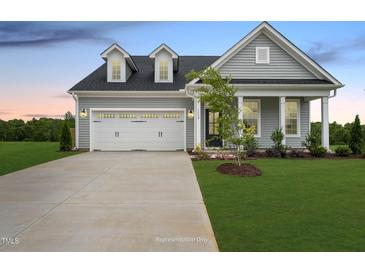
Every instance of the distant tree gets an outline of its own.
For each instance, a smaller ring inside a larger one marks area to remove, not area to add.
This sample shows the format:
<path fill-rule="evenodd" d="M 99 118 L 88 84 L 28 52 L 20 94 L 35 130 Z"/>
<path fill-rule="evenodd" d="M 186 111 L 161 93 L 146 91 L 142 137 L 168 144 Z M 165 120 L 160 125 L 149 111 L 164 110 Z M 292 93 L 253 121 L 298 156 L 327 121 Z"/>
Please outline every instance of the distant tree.
<path fill-rule="evenodd" d="M 358 115 L 356 115 L 354 123 L 351 129 L 350 136 L 349 146 L 350 148 L 354 154 L 361 154 L 363 139 L 361 127 L 360 120 Z"/>
<path fill-rule="evenodd" d="M 311 132 L 315 134 L 316 135 L 322 136 L 321 135 L 321 131 L 322 125 L 321 127 L 321 122 L 312 122 L 311 125 Z"/>
<path fill-rule="evenodd" d="M 7 122 L 0 119 L 0 141 L 4 141 L 6 140 L 7 130 Z"/>
<path fill-rule="evenodd" d="M 70 129 L 68 123 L 65 121 L 63 124 L 63 125 L 60 138 L 60 151 L 68 151 L 72 149 L 72 139 Z"/>
<path fill-rule="evenodd" d="M 67 121 L 67 122 L 69 126 L 69 127 L 74 128 L 75 126 L 75 119 L 71 112 L 69 111 L 67 111 L 64 116 L 65 121 Z"/>
<path fill-rule="evenodd" d="M 22 141 L 25 139 L 26 135 L 25 127 L 25 123 L 23 120 L 19 119 L 8 120 L 7 124 L 6 141 Z"/>

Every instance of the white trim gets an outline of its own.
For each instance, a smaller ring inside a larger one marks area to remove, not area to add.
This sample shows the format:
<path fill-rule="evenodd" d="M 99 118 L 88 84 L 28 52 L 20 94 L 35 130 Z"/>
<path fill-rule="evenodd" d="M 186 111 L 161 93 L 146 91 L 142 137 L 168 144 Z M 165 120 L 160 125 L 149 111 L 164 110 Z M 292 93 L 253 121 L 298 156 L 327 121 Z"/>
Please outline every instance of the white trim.
<path fill-rule="evenodd" d="M 245 103 L 243 102 L 258 102 L 258 112 L 259 110 L 258 117 L 258 123 L 257 134 L 254 135 L 254 137 L 259 138 L 261 137 L 261 105 L 261 99 L 255 98 L 245 98 L 242 103 L 243 104 Z M 243 111 L 243 105 L 242 106 L 242 114 L 243 120 L 245 119 Z"/>
<path fill-rule="evenodd" d="M 155 58 L 158 52 L 159 52 L 164 49 L 171 54 L 173 59 L 177 59 L 178 57 L 177 53 L 174 51 L 168 46 L 164 43 L 163 43 L 150 53 L 149 58 Z"/>
<path fill-rule="evenodd" d="M 75 148 L 78 149 L 79 147 L 79 101 L 78 96 L 73 93 L 72 94 L 72 95 L 75 101 Z"/>
<path fill-rule="evenodd" d="M 297 134 L 286 134 L 286 121 L 285 123 L 285 127 L 284 132 L 285 130 L 285 136 L 289 138 L 297 137 L 301 137 L 301 125 L 300 127 L 301 119 L 301 100 L 299 99 L 286 99 L 285 101 L 285 105 L 288 102 L 297 102 Z M 284 118 L 285 120 L 287 119 L 285 118 Z M 285 111 L 286 113 L 286 110 Z"/>
<path fill-rule="evenodd" d="M 330 93 L 330 91 L 308 91 L 310 90 L 304 91 L 299 91 L 301 92 L 291 90 L 283 91 L 285 90 L 280 91 L 272 90 L 266 90 L 246 91 L 240 90 L 236 92 L 235 96 L 252 97 L 319 97 L 328 96 Z"/>
<path fill-rule="evenodd" d="M 329 98 L 327 97 L 322 97 L 321 100 L 321 112 L 322 134 L 321 143 L 324 148 L 329 149 L 329 108 L 328 104 L 329 102 Z"/>
<path fill-rule="evenodd" d="M 309 122 L 308 132 L 310 135 L 311 131 L 311 102 L 310 100 L 306 103 L 308 103 L 308 112 L 309 114 L 308 116 L 309 120 L 308 118 Z"/>
<path fill-rule="evenodd" d="M 270 64 L 270 47 L 256 47 L 256 64 Z M 267 60 L 263 60 L 263 61 L 258 59 L 258 51 L 260 50 L 266 50 L 267 56 Z"/>
<path fill-rule="evenodd" d="M 108 90 L 104 91 L 100 91 L 94 90 L 96 91 L 69 91 L 70 95 L 72 93 L 84 96 L 90 95 L 91 96 L 99 95 L 102 97 L 112 96 L 121 97 L 125 97 L 129 96 L 134 97 L 158 97 L 156 96 L 163 97 L 184 97 L 188 98 L 191 96 L 187 96 L 185 91 L 184 90 L 166 91 L 161 90 L 159 91 L 134 91 L 130 90 L 126 91 L 114 91 Z"/>
<path fill-rule="evenodd" d="M 286 105 L 285 107 L 286 98 L 285 96 L 281 96 L 280 98 L 279 96 L 279 130 L 280 128 L 284 136 L 282 143 L 284 146 L 286 143 L 286 138 L 285 127 L 286 129 L 285 122 L 286 122 L 285 117 L 285 111 Z"/>
<path fill-rule="evenodd" d="M 92 113 L 95 111 L 176 111 L 183 112 L 184 114 L 184 150 L 185 152 L 187 148 L 186 139 L 186 108 L 90 108 L 89 111 L 89 151 L 93 151 L 92 134 Z"/>

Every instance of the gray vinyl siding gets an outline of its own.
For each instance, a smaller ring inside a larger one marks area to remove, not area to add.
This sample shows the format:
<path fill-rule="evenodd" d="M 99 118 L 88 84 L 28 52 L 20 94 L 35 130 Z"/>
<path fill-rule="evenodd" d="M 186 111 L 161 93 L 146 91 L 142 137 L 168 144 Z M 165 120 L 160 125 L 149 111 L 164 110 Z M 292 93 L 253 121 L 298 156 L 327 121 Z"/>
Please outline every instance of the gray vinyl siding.
<path fill-rule="evenodd" d="M 186 108 L 186 112 L 187 111 L 194 108 L 193 100 L 190 98 L 129 98 L 107 97 L 79 97 L 79 109 L 85 108 L 90 116 L 90 108 Z M 89 115 L 86 119 L 80 118 L 79 121 L 79 147 L 88 149 L 90 146 L 89 142 L 90 140 L 90 134 Z M 192 149 L 194 146 L 194 119 L 190 119 L 186 118 L 186 135 L 187 149 Z"/>
<path fill-rule="evenodd" d="M 269 97 L 265 98 L 261 98 L 261 137 L 257 138 L 260 148 L 268 148 L 272 147 L 272 143 L 271 136 L 273 131 L 278 128 L 279 124 L 279 98 L 275 97 Z"/>
<path fill-rule="evenodd" d="M 261 137 L 257 138 L 260 148 L 270 148 L 273 144 L 271 139 L 271 135 L 273 131 L 279 127 L 279 98 L 273 97 L 267 97 L 265 98 L 261 98 Z M 304 146 L 302 144 L 309 129 L 309 122 L 310 118 L 309 107 L 309 102 L 304 102 L 303 97 L 300 100 L 300 137 L 286 137 L 286 144 L 292 148 L 301 148 Z"/>
<path fill-rule="evenodd" d="M 224 76 L 230 76 L 234 79 L 316 79 L 316 77 L 281 48 L 265 35 L 261 34 L 224 64 L 220 69 L 221 74 Z M 270 64 L 256 64 L 256 47 L 270 47 Z"/>
<path fill-rule="evenodd" d="M 264 97 L 262 98 L 245 98 L 242 100 L 249 99 L 260 99 L 261 103 L 261 136 L 257 138 L 258 144 L 260 149 L 272 148 L 273 144 L 271 138 L 272 132 L 279 127 L 279 97 Z M 304 141 L 305 137 L 309 130 L 310 113 L 309 110 L 309 102 L 304 102 L 302 97 L 300 103 L 300 137 L 286 137 L 286 144 L 292 148 L 302 148 L 302 142 Z M 204 141 L 205 139 L 205 127 L 203 131 L 204 133 Z M 201 122 L 204 123 L 204 121 Z"/>

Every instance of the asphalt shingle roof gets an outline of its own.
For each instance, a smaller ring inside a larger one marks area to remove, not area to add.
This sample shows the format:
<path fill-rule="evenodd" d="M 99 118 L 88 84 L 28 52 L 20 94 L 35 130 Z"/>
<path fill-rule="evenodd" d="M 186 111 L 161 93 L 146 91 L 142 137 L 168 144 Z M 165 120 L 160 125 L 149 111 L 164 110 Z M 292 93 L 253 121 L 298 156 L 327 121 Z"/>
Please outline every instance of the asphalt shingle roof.
<path fill-rule="evenodd" d="M 178 72 L 174 72 L 173 83 L 154 83 L 154 60 L 146 56 L 132 56 L 133 60 L 138 68 L 138 72 L 133 72 L 127 81 L 123 83 L 107 82 L 107 69 L 106 62 L 70 89 L 70 91 L 143 91 L 167 91 L 183 89 L 188 81 L 186 80 L 185 75 L 192 70 L 201 70 L 207 67 L 221 56 L 179 56 Z M 332 84 L 329 81 L 317 79 L 232 79 L 230 83 L 235 84 L 316 84 Z"/>
<path fill-rule="evenodd" d="M 174 72 L 173 83 L 154 83 L 154 60 L 149 58 L 148 56 L 132 56 L 133 60 L 138 68 L 138 72 L 133 72 L 127 81 L 123 83 L 115 83 L 107 82 L 107 67 L 105 63 L 70 89 L 70 91 L 119 91 L 117 90 L 126 91 L 124 90 L 133 91 L 167 91 L 183 89 L 187 82 L 185 75 L 192 70 L 201 70 L 207 67 L 221 56 L 179 56 L 178 72 Z"/>

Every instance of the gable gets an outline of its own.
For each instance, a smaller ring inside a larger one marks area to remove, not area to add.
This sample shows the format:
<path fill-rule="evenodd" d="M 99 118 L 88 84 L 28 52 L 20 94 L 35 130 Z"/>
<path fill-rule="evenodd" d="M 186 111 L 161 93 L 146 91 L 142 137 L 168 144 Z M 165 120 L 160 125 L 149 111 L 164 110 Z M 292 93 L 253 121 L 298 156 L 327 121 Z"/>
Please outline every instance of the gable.
<path fill-rule="evenodd" d="M 252 41 L 234 55 L 219 68 L 222 76 L 230 76 L 234 79 L 317 79 L 317 77 L 310 72 L 302 65 L 298 62 L 285 51 L 265 35 L 261 33 Z M 270 64 L 256 64 L 256 47 L 270 47 Z"/>

